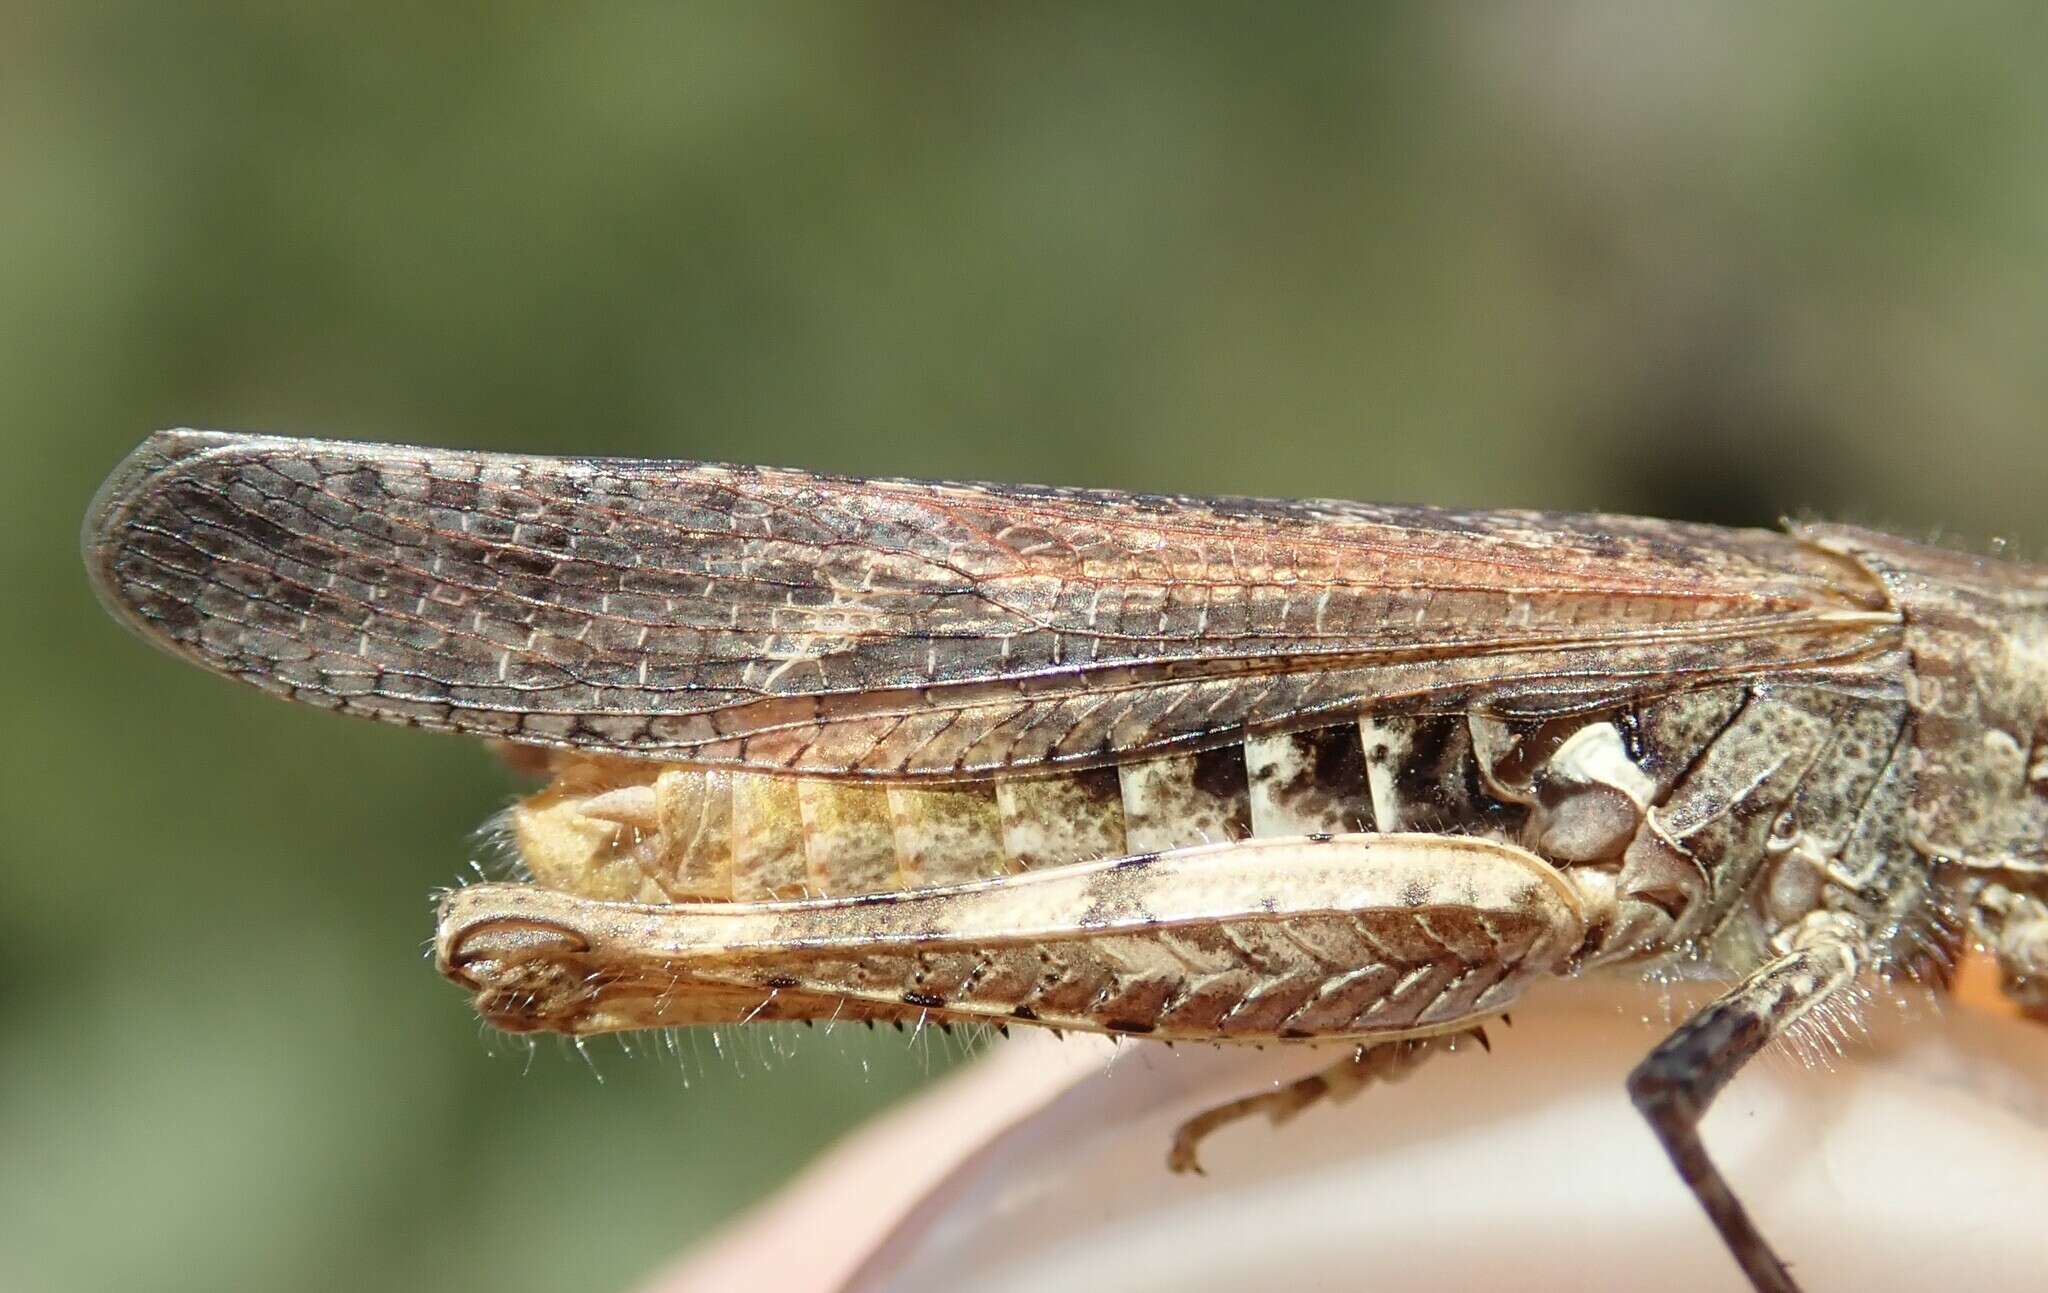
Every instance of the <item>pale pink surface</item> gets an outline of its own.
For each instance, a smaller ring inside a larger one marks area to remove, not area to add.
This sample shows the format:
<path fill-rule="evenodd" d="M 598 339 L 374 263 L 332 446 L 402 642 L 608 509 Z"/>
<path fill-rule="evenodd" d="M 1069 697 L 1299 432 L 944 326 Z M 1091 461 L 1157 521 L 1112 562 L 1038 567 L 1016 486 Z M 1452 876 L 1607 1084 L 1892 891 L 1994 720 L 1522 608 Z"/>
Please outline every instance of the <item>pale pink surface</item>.
<path fill-rule="evenodd" d="M 648 1293 L 699 1293 L 746 1288 L 772 1288 L 782 1293 L 838 1290 L 873 1249 L 925 1198 L 1004 1127 L 1023 1119 L 1075 1081 L 1105 1068 L 1108 1045 L 1090 1037 L 1066 1045 L 1037 1033 L 1004 1044 L 925 1093 L 872 1120 L 821 1156 L 800 1178 L 698 1248 L 648 1286 Z"/>
<path fill-rule="evenodd" d="M 1634 990 L 1565 985 L 1494 1033 L 1495 1050 L 1440 1057 L 1404 1085 L 1365 1091 L 1347 1106 L 1321 1107 L 1276 1130 L 1259 1121 L 1223 1130 L 1206 1149 L 1207 1179 L 1172 1178 L 1162 1166 L 1170 1129 L 1189 1111 L 1317 1063 L 1295 1049 L 1254 1052 L 1125 1045 L 1105 1069 L 1106 1043 L 1021 1038 L 841 1144 L 792 1187 L 653 1284 L 650 1291 L 758 1289 L 910 1293 L 1114 1287 L 1123 1290 L 1419 1291 L 1463 1288 L 1737 1290 L 1740 1279 L 1622 1092 L 1622 1076 L 1665 1030 L 1661 1002 Z M 1874 1289 L 2044 1287 L 2048 1272 L 2048 1029 L 1956 1011 L 1904 1019 L 1882 1005 L 1869 1012 L 1874 1036 L 1825 1070 L 1773 1055 L 1732 1085 L 1706 1122 L 1709 1145 L 1810 1292 Z"/>

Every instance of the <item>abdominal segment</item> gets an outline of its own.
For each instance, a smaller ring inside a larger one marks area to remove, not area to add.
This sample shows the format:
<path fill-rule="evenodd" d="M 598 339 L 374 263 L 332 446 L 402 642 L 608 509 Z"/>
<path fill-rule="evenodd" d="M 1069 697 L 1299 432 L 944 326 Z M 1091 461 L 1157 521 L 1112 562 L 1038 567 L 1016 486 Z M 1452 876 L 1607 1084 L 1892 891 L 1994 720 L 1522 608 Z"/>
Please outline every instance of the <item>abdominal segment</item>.
<path fill-rule="evenodd" d="M 1097 768 L 966 782 L 885 782 L 776 775 L 571 753 L 549 755 L 552 782 L 510 813 L 510 833 L 527 874 L 543 887 L 609 901 L 741 903 L 896 892 L 999 878 L 1058 866 L 1252 839 L 1396 832 L 1460 834 L 1516 842 L 1568 863 L 1614 862 L 1661 788 L 1636 760 L 1655 761 L 1654 731 L 1667 704 L 1624 717 L 1638 749 L 1631 753 L 1613 714 L 1514 724 L 1476 714 L 1375 714 L 1318 727 L 1266 734 L 1205 750 Z M 1717 699 L 1702 698 L 1681 708 L 1724 713 Z M 1711 731 L 1682 734 L 1677 746 L 1696 747 Z"/>
<path fill-rule="evenodd" d="M 990 879 L 1074 863 L 1247 839 L 1370 831 L 1374 824 L 1360 726 L 1355 723 L 1259 738 L 1194 753 L 1069 772 L 964 783 L 881 783 L 728 771 L 609 757 L 553 754 L 550 785 L 514 806 L 509 833 L 525 870 L 540 885 L 593 898 L 647 903 L 763 901 L 892 892 Z"/>
<path fill-rule="evenodd" d="M 514 806 L 508 824 L 522 867 L 539 885 L 592 898 L 646 903 L 753 902 L 875 893 L 960 883 L 1073 861 L 1125 855 L 1126 843 L 1115 769 L 1000 784 L 890 786 L 814 778 L 793 778 L 624 760 L 558 756 L 551 785 Z"/>

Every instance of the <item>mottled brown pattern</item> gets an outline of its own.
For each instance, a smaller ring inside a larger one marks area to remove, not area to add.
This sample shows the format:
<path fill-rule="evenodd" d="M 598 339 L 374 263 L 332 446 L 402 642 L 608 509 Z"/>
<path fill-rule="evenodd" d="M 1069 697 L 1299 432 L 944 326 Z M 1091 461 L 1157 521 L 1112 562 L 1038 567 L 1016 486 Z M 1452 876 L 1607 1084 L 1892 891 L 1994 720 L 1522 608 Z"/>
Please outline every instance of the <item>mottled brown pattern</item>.
<path fill-rule="evenodd" d="M 213 670 L 322 708 L 564 751 L 509 823 L 533 883 L 458 890 L 443 903 L 436 957 L 499 1027 L 573 1032 L 742 1019 L 985 1019 L 1204 1041 L 1354 1038 L 1365 1044 L 1341 1069 L 1196 1120 L 1203 1132 L 1243 1112 L 1284 1109 L 1400 1071 L 1544 977 L 1622 961 L 1737 980 L 1635 1070 L 1629 1091 L 1756 1289 L 1795 1287 L 1700 1145 L 1698 1119 L 1743 1063 L 1866 971 L 1939 982 L 1964 938 L 1992 947 L 2015 999 L 2038 1006 L 2048 966 L 2048 572 L 1836 526 L 1768 533 L 1629 519 L 836 478 L 776 469 L 511 456 L 177 431 L 153 437 L 113 473 L 87 517 L 86 561 L 108 607 L 151 641 Z"/>
<path fill-rule="evenodd" d="M 1518 833 L 1525 815 L 1524 805 L 1498 800 L 1488 790 L 1477 761 L 1471 726 L 1465 713 L 1418 716 L 1368 714 L 1361 724 L 1362 748 L 1376 827 L 1381 830 L 1430 831 L 1480 831 L 1505 837 Z"/>
<path fill-rule="evenodd" d="M 1582 928 L 1575 898 L 1538 859 L 1510 846 L 1467 841 L 1449 868 L 1425 845 L 1358 835 L 1324 843 L 1288 840 L 1188 850 L 1151 862 L 1099 864 L 1023 874 L 995 884 L 910 893 L 885 902 L 620 907 L 527 887 L 478 887 L 450 895 L 439 954 L 451 973 L 477 991 L 487 1018 L 516 1031 L 547 1028 L 576 1033 L 698 1021 L 743 1002 L 751 1019 L 816 1017 L 831 1002 L 859 1017 L 1029 1018 L 1046 1025 L 1177 1038 L 1242 1039 L 1442 1030 L 1497 1009 L 1571 948 Z M 1276 894 L 1266 880 L 1277 873 L 1294 882 Z"/>
<path fill-rule="evenodd" d="M 1251 814 L 1243 747 L 1229 746 L 1192 755 L 1128 763 L 1120 769 L 1121 798 L 1125 814 L 1127 846 L 1132 852 L 1156 852 L 1178 847 L 1239 839 L 1251 835 Z"/>
<path fill-rule="evenodd" d="M 1714 960 L 1729 965 L 1756 965 L 1774 933 L 1824 905 L 1830 878 L 1850 879 L 1842 853 L 1867 828 L 1862 820 L 1874 807 L 1895 817 L 1900 805 L 1872 801 L 1872 793 L 1899 751 L 1891 737 L 1899 728 L 1896 706 L 1867 705 L 1809 688 L 1757 690 L 1652 815 L 1622 874 L 1625 888 L 1650 866 L 1656 841 L 1676 846 L 1688 860 L 1691 877 L 1678 932 L 1686 938 L 1715 940 Z M 1812 874 L 1806 901 L 1794 909 L 1773 906 L 1771 892 L 1757 889 L 1766 862 Z M 1851 887 L 1841 894 L 1843 900 L 1872 897 Z M 1740 904 L 1755 892 L 1762 912 Z"/>
<path fill-rule="evenodd" d="M 796 897 L 808 894 L 810 885 L 803 819 L 797 784 L 791 781 L 752 774 L 734 776 L 734 809 L 735 852 L 731 872 L 734 901 L 744 901 Z"/>
<path fill-rule="evenodd" d="M 1869 568 L 1911 613 L 1906 633 L 1915 666 L 1910 698 L 1920 760 L 1913 811 L 1915 844 L 1928 854 L 1991 869 L 2032 857 L 2035 870 L 2048 869 L 2048 843 L 2042 839 L 2029 788 L 2030 758 L 2048 716 L 2048 571 L 1934 549 L 1851 527 L 1808 526 L 1801 533 L 1815 543 L 1849 555 Z"/>
<path fill-rule="evenodd" d="M 1005 851 L 1017 869 L 1039 869 L 1067 862 L 1121 856 L 1127 851 L 1124 811 L 1116 768 L 997 782 Z"/>
<path fill-rule="evenodd" d="M 1249 739 L 1245 745 L 1252 831 L 1261 836 L 1368 831 L 1375 826 L 1360 729 L 1355 721 Z"/>
<path fill-rule="evenodd" d="M 1015 869 L 1003 845 L 1002 818 L 994 786 L 985 783 L 932 788 L 893 785 L 887 790 L 899 867 L 908 887 L 941 885 L 997 876 Z"/>
<path fill-rule="evenodd" d="M 904 887 L 898 863 L 895 834 L 886 791 L 878 786 L 804 778 L 796 783 L 803 826 L 809 892 L 822 896 L 881 892 Z"/>
<path fill-rule="evenodd" d="M 834 478 L 771 469 L 527 457 L 192 432 L 154 436 L 111 476 L 87 520 L 88 563 L 109 606 L 150 639 L 219 671 L 326 708 L 599 754 L 657 755 L 691 768 L 575 821 L 566 786 L 527 814 L 561 828 L 529 861 L 608 895 L 697 897 L 726 885 L 735 900 L 983 873 L 986 858 L 903 866 L 917 842 L 885 792 L 849 836 L 827 792 L 754 776 L 734 780 L 729 825 L 703 767 L 913 782 L 994 778 L 1004 868 L 1049 866 L 1128 849 L 1122 785 L 1137 755 L 1207 752 L 1197 768 L 1246 778 L 1245 801 L 1198 786 L 1236 832 L 1327 822 L 1485 834 L 1590 850 L 1604 839 L 1597 813 L 1561 836 L 1539 780 L 1549 750 L 1581 719 L 1615 721 L 1663 801 L 1711 749 L 1725 789 L 1771 777 L 1736 765 L 1767 754 L 1731 717 L 1742 686 L 1804 689 L 1881 709 L 1906 704 L 1914 772 L 1906 837 L 1919 857 L 1975 875 L 1938 874 L 1939 900 L 1962 912 L 1986 884 L 2035 884 L 2048 810 L 2038 774 L 2048 707 L 2048 574 L 1838 526 L 1783 535 L 1648 521 Z M 1251 787 L 1291 729 L 1337 731 L 1360 721 L 1370 814 L 1273 792 Z M 1839 887 L 1858 888 L 1837 858 L 1886 762 L 1847 747 L 1818 761 L 1835 770 L 1798 790 L 1804 854 Z M 1676 802 L 1633 854 L 1657 873 L 1661 902 L 1688 869 L 1725 910 L 1760 868 L 1751 824 L 1726 846 L 1729 871 L 1684 847 Z M 1805 881 L 1774 867 L 1780 910 Z M 1501 736 L 1513 777 L 1473 735 Z M 1094 764 L 1090 778 L 1040 774 Z"/>
<path fill-rule="evenodd" d="M 1380 698 L 1470 697 L 1476 687 L 1515 707 L 1572 706 L 1651 674 L 1661 681 L 1801 669 L 1862 678 L 1897 631 L 1877 585 L 1855 565 L 1784 536 L 1624 519 L 1117 495 L 1103 492 L 839 479 L 770 469 L 526 457 L 177 431 L 153 438 L 111 478 L 90 519 L 92 568 L 110 606 L 152 639 L 215 670 L 321 707 L 492 737 L 726 765 L 852 775 L 935 776 L 1115 760 L 1119 755 L 1238 740 L 1247 726 L 1357 710 Z"/>
<path fill-rule="evenodd" d="M 1741 687 L 1723 687 L 1682 692 L 1653 701 L 1641 707 L 1633 728 L 1642 766 L 1658 783 L 1660 794 L 1666 793 L 1688 770 L 1691 763 L 1740 711 L 1748 695 Z"/>

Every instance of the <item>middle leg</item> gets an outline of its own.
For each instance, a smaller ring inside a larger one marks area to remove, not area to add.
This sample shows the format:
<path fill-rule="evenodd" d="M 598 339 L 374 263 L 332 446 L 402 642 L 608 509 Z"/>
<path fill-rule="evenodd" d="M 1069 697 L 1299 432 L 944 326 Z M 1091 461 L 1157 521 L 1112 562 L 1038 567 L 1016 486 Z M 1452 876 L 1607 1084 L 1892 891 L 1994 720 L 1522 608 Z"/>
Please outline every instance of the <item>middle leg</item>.
<path fill-rule="evenodd" d="M 1434 1054 L 1455 1049 L 1461 1039 L 1476 1040 L 1483 1048 L 1488 1045 L 1483 1028 L 1477 1026 L 1459 1033 L 1362 1044 L 1340 1062 L 1271 1091 L 1241 1097 L 1206 1110 L 1186 1120 L 1177 1131 L 1167 1161 L 1172 1172 L 1204 1174 L 1197 1155 L 1202 1141 L 1223 1126 L 1263 1113 L 1275 1127 L 1324 1099 L 1342 1103 L 1369 1084 L 1401 1081 Z"/>

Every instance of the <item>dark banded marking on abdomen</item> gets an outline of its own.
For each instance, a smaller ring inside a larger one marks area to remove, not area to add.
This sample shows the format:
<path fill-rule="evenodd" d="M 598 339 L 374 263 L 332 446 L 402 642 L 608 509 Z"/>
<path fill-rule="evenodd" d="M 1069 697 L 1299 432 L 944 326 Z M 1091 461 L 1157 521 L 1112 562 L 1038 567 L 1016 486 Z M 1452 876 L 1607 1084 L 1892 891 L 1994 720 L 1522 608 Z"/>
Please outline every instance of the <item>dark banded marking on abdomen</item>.
<path fill-rule="evenodd" d="M 1125 764 L 1118 769 L 1128 848 L 1132 853 L 1149 853 L 1209 843 L 1222 843 L 1245 838 L 1253 832 L 1244 746 L 1229 745 L 1193 754 Z"/>
<path fill-rule="evenodd" d="M 1251 738 L 1243 746 L 1248 777 L 1251 834 L 1260 837 L 1373 831 L 1375 824 L 1360 724 L 1345 724 Z"/>

